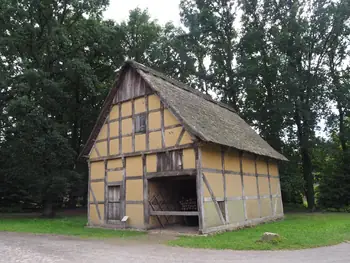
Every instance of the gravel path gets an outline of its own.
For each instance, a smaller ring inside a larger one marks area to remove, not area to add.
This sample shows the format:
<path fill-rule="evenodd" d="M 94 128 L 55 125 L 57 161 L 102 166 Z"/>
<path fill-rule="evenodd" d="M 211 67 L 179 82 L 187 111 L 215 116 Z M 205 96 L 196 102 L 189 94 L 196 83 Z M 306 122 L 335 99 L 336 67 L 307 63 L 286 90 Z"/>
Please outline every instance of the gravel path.
<path fill-rule="evenodd" d="M 96 263 L 100 262 L 107 263 L 129 262 L 136 263 L 155 263 L 162 262 L 171 263 L 190 262 L 197 263 L 216 262 L 221 263 L 225 262 L 256 263 L 322 263 L 329 262 L 346 263 L 350 262 L 350 244 L 346 243 L 330 247 L 296 251 L 228 251 L 230 250 L 221 251 L 197 249 L 189 249 L 163 246 L 163 245 L 144 242 L 131 242 L 86 240 L 66 237 L 23 234 L 10 233 L 0 232 L 0 262 L 12 263 L 16 262 L 27 263 L 75 263 L 79 262 L 90 263 Z"/>

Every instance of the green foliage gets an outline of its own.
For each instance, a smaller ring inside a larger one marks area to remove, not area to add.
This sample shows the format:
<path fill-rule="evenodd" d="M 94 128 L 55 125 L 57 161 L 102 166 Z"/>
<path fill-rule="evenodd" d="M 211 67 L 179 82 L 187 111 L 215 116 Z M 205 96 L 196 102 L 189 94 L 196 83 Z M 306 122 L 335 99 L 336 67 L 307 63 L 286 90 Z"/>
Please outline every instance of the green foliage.
<path fill-rule="evenodd" d="M 328 213 L 322 214 L 318 213 L 316 214 L 287 214 L 285 219 L 282 221 L 260 225 L 253 228 L 247 228 L 235 231 L 218 234 L 205 237 L 182 237 L 177 240 L 171 241 L 169 245 L 198 248 L 222 249 L 245 250 L 270 250 L 293 249 L 300 249 L 333 245 L 346 241 L 350 239 L 350 223 L 349 225 L 350 214 L 334 214 Z M 280 234 L 281 238 L 278 242 L 255 242 L 260 239 L 264 232 L 271 232 Z"/>

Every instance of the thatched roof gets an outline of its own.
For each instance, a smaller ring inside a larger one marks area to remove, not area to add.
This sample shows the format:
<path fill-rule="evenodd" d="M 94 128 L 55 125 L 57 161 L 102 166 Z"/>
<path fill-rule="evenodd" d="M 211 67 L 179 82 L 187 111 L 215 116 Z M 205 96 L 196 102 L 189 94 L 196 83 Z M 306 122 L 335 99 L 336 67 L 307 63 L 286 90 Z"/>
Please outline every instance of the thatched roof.
<path fill-rule="evenodd" d="M 151 87 L 182 121 L 189 132 L 196 136 L 203 141 L 215 143 L 235 148 L 244 151 L 280 160 L 287 160 L 284 156 L 276 151 L 251 128 L 235 111 L 227 105 L 214 100 L 209 96 L 205 95 L 198 91 L 193 89 L 178 81 L 170 78 L 161 73 L 133 61 L 127 61 L 125 64 L 135 69 Z"/>

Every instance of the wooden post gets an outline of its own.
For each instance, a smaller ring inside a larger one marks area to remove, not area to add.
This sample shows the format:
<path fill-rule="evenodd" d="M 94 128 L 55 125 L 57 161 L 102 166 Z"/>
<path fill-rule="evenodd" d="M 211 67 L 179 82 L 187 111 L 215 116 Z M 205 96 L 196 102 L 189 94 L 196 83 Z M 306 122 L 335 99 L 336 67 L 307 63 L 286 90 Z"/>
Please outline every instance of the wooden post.
<path fill-rule="evenodd" d="M 244 178 L 243 167 L 243 163 L 242 156 L 243 158 L 243 153 L 241 150 L 239 153 L 240 169 L 241 180 L 242 190 L 242 197 L 244 213 L 245 221 L 247 220 L 247 215 L 246 200 L 244 188 Z"/>
<path fill-rule="evenodd" d="M 146 137 L 145 135 L 146 139 L 146 150 L 149 150 L 149 110 L 148 95 L 145 95 L 145 99 L 146 115 Z"/>
<path fill-rule="evenodd" d="M 90 215 L 90 199 L 91 183 L 91 165 L 89 159 L 88 162 L 88 187 L 87 200 L 88 210 L 87 208 L 88 218 L 88 225 L 91 226 Z"/>
<path fill-rule="evenodd" d="M 107 160 L 104 160 L 104 223 L 107 224 L 108 222 L 108 189 L 108 175 L 107 164 Z"/>
<path fill-rule="evenodd" d="M 148 191 L 148 180 L 146 176 L 147 170 L 146 159 L 146 155 L 143 154 L 142 156 L 143 170 L 143 196 L 144 214 L 144 226 L 147 230 L 149 227 L 149 222 L 150 224 L 149 217 L 149 210 Z"/>
<path fill-rule="evenodd" d="M 107 131 L 107 156 L 111 155 L 110 154 L 110 126 L 109 117 L 108 115 L 106 119 Z"/>
<path fill-rule="evenodd" d="M 119 125 L 118 125 L 119 130 L 118 134 L 119 132 L 119 154 L 122 154 L 122 117 L 121 119 L 122 114 L 121 112 L 122 110 L 121 103 L 118 104 L 119 110 L 118 109 L 119 113 L 119 116 L 118 121 Z"/>
<path fill-rule="evenodd" d="M 162 102 L 161 104 L 161 109 L 160 107 L 161 113 L 161 134 L 162 144 L 162 148 L 165 148 L 165 133 L 164 129 L 165 131 L 164 126 L 164 106 Z"/>
<path fill-rule="evenodd" d="M 135 106 L 134 99 L 131 100 L 132 108 L 132 118 L 131 116 L 132 120 L 132 152 L 135 152 Z"/>
<path fill-rule="evenodd" d="M 222 170 L 223 184 L 224 196 L 225 214 L 225 218 L 224 218 L 226 223 L 230 222 L 229 221 L 228 209 L 227 204 L 227 196 L 226 183 L 225 166 L 224 156 L 225 154 L 225 149 L 222 145 L 221 150 L 221 160 Z"/>
<path fill-rule="evenodd" d="M 257 155 L 254 155 L 255 172 L 257 188 L 258 205 L 259 207 L 259 217 L 262 217 L 262 211 L 261 202 L 259 186 L 259 177 L 257 169 Z"/>
<path fill-rule="evenodd" d="M 194 150 L 195 150 L 195 156 L 197 172 L 196 177 L 196 184 L 197 202 L 198 216 L 199 228 L 199 232 L 202 233 L 205 228 L 204 219 L 203 195 L 202 170 L 202 166 L 201 162 L 202 162 L 201 150 L 197 145 Z"/>
<path fill-rule="evenodd" d="M 275 213 L 274 210 L 272 197 L 271 186 L 271 179 L 269 165 L 269 159 L 267 159 L 267 167 L 268 177 L 269 193 L 270 200 L 271 210 L 271 215 L 272 217 Z"/>
<path fill-rule="evenodd" d="M 122 157 L 123 173 L 122 194 L 122 198 L 121 213 L 122 217 L 126 215 L 126 161 L 125 157 Z"/>

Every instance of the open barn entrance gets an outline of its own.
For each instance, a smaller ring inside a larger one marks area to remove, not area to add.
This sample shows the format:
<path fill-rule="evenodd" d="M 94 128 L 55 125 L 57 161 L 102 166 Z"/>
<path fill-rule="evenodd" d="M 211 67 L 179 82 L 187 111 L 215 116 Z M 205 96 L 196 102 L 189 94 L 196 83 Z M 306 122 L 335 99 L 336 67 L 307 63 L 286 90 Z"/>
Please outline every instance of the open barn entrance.
<path fill-rule="evenodd" d="M 185 176 L 164 177 L 149 179 L 148 183 L 149 191 L 150 223 L 150 228 L 158 228 L 176 231 L 177 232 L 198 232 L 198 214 L 196 188 L 196 176 Z"/>

